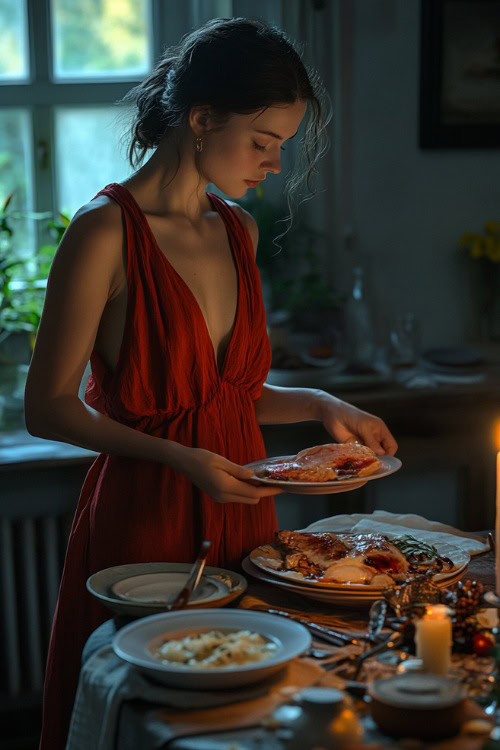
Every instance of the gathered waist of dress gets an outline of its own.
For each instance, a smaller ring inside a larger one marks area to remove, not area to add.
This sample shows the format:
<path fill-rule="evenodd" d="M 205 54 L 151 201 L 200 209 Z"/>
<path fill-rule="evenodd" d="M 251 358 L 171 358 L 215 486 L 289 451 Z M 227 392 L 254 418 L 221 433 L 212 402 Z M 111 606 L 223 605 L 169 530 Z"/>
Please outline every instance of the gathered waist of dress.
<path fill-rule="evenodd" d="M 228 401 L 234 406 L 247 406 L 254 402 L 259 396 L 260 388 L 251 388 L 246 385 L 235 384 L 226 380 L 221 382 L 220 386 L 201 403 L 189 405 L 178 403 L 167 404 L 164 408 L 152 409 L 147 406 L 137 404 L 129 405 L 122 400 L 119 395 L 113 395 L 100 388 L 99 383 L 90 375 L 85 394 L 85 400 L 87 404 L 109 417 L 129 426 L 142 430 L 148 426 L 156 426 L 173 421 L 177 421 L 183 417 L 201 415 L 214 410 L 225 410 L 229 406 Z"/>

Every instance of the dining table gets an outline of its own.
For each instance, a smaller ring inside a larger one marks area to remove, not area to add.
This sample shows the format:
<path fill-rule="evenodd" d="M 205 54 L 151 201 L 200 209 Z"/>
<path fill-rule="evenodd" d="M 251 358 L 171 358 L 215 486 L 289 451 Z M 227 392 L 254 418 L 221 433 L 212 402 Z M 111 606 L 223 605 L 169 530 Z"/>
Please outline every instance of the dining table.
<path fill-rule="evenodd" d="M 125 690 L 114 708 L 107 740 L 97 746 L 103 750 L 159 750 L 165 748 L 179 750 L 286 750 L 288 741 L 272 719 L 273 713 L 279 705 L 292 700 L 299 690 L 313 685 L 342 689 L 362 731 L 355 741 L 351 738 L 350 748 L 412 748 L 429 747 L 435 750 L 478 750 L 484 747 L 500 747 L 500 729 L 494 729 L 496 705 L 493 699 L 488 703 L 487 696 L 470 694 L 465 703 L 463 728 L 456 737 L 430 743 L 416 740 L 401 741 L 383 734 L 374 723 L 364 689 L 356 690 L 357 683 L 343 681 L 331 667 L 342 648 L 317 639 L 313 634 L 312 650 L 293 660 L 288 667 L 263 685 L 250 686 L 229 691 L 195 692 L 196 699 L 183 704 L 181 699 L 187 691 L 178 691 L 172 702 L 164 701 L 151 681 L 141 676 L 136 689 Z M 342 633 L 355 635 L 366 633 L 368 626 L 368 608 L 351 609 L 313 600 L 247 576 L 249 586 L 239 600 L 230 604 L 240 609 L 287 612 L 293 617 Z M 132 619 L 115 614 L 91 634 L 83 651 L 82 672 L 97 653 L 105 653 L 109 663 L 102 663 L 109 674 L 124 667 L 111 648 L 113 636 Z M 495 551 L 490 547 L 489 551 L 471 558 L 465 577 L 481 582 L 484 593 L 495 589 Z M 459 654 L 453 656 L 453 665 L 475 673 L 479 669 L 494 684 L 496 665 L 492 658 Z M 373 658 L 372 666 L 380 679 L 395 674 L 398 666 L 380 656 Z M 88 707 L 77 719 L 81 724 L 94 715 Z M 80 750 L 79 742 L 69 742 L 67 750 Z M 103 696 L 95 695 L 86 698 L 91 701 L 103 700 Z M 135 668 L 127 665 L 129 680 L 131 671 L 135 680 Z M 174 689 L 166 689 L 167 696 L 174 693 Z"/>

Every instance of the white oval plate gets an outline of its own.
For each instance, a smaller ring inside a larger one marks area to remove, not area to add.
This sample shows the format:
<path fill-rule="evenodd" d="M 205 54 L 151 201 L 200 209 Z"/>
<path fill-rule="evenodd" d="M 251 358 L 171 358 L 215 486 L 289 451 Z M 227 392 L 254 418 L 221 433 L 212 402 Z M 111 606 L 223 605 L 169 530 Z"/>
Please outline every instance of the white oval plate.
<path fill-rule="evenodd" d="M 338 479 L 327 482 L 306 482 L 275 480 L 255 476 L 251 477 L 251 481 L 268 486 L 278 487 L 293 494 L 331 494 L 353 490 L 362 486 L 368 481 L 385 477 L 399 470 L 402 464 L 400 460 L 393 456 L 383 456 L 379 458 L 382 467 L 373 474 L 357 478 Z M 257 469 L 270 463 L 288 461 L 294 458 L 294 455 L 277 457 L 270 459 L 263 459 L 247 464 L 245 468 Z"/>
<path fill-rule="evenodd" d="M 172 571 L 135 575 L 124 579 L 112 585 L 111 590 L 116 596 L 130 601 L 154 604 L 167 604 L 170 599 L 182 590 L 189 577 L 189 572 L 178 572 Z M 191 595 L 189 600 L 190 604 L 200 604 L 220 599 L 229 593 L 229 587 L 217 579 L 203 575 L 196 589 Z"/>
<path fill-rule="evenodd" d="M 310 647 L 311 637 L 307 629 L 298 623 L 265 613 L 244 610 L 208 609 L 164 613 L 140 619 L 120 629 L 113 640 L 113 649 L 118 656 L 160 682 L 182 688 L 201 689 L 224 689 L 254 683 L 264 679 L 286 666 L 289 661 L 302 654 Z M 242 666 L 207 669 L 200 669 L 163 663 L 153 655 L 153 649 L 169 638 L 178 638 L 213 629 L 228 631 L 250 630 L 274 642 L 279 646 L 274 655 L 263 661 Z"/>
<path fill-rule="evenodd" d="M 368 590 L 382 592 L 385 587 L 370 586 L 369 584 L 342 583 L 329 583 L 325 581 L 306 578 L 296 571 L 288 571 L 276 570 L 265 563 L 266 558 L 262 551 L 267 547 L 274 551 L 274 545 L 271 544 L 256 548 L 249 555 L 251 562 L 269 575 L 278 577 L 284 580 L 298 582 L 301 586 L 319 588 L 327 590 L 352 591 L 363 593 Z M 451 559 L 455 567 L 452 571 L 434 574 L 433 580 L 436 584 L 443 580 L 447 582 L 465 570 L 471 560 L 468 552 L 454 545 L 443 543 L 436 543 L 435 546 L 440 554 Z M 392 538 L 403 536 L 394 534 Z M 391 538 L 390 534 L 383 535 Z"/>
<path fill-rule="evenodd" d="M 365 591 L 353 590 L 361 588 L 347 585 L 342 588 L 333 589 L 319 588 L 313 588 L 275 578 L 252 563 L 248 556 L 242 562 L 242 568 L 244 572 L 263 582 L 273 585 L 297 596 L 332 605 L 355 609 L 366 609 L 375 601 L 381 599 L 382 591 L 368 586 L 363 587 Z M 451 578 L 441 582 L 437 582 L 439 586 L 450 586 L 464 576 L 465 568 Z"/>

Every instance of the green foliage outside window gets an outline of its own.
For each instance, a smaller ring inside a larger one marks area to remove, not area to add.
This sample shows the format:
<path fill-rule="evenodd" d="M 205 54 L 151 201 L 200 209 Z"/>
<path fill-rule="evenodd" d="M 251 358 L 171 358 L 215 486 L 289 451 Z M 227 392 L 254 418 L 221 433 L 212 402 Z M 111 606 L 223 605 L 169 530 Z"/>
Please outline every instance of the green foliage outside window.
<path fill-rule="evenodd" d="M 10 210 L 13 194 L 7 197 L 0 211 L 0 343 L 12 333 L 28 332 L 33 342 L 39 324 L 43 306 L 47 276 L 58 244 L 69 221 L 68 217 L 61 214 L 54 220 L 49 214 L 22 213 Z M 26 219 L 45 220 L 53 242 L 42 246 L 36 256 L 22 257 L 15 253 L 12 248 L 15 232 L 14 227 L 17 220 Z"/>

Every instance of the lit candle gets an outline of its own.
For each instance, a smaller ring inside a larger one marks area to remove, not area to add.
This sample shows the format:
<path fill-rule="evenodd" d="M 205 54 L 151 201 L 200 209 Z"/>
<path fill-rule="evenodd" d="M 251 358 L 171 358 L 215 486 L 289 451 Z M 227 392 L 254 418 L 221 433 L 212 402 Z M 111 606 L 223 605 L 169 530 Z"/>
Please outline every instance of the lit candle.
<path fill-rule="evenodd" d="M 496 572 L 496 593 L 499 598 L 500 596 L 500 515 L 500 422 L 498 422 L 496 428 L 496 445 L 497 449 L 496 474 L 496 521 L 495 528 Z"/>
<path fill-rule="evenodd" d="M 422 659 L 424 671 L 440 675 L 447 675 L 450 664 L 452 641 L 452 624 L 449 615 L 449 609 L 444 605 L 427 606 L 425 615 L 416 621 L 416 631 L 415 640 L 417 648 L 416 652 L 417 658 Z"/>

